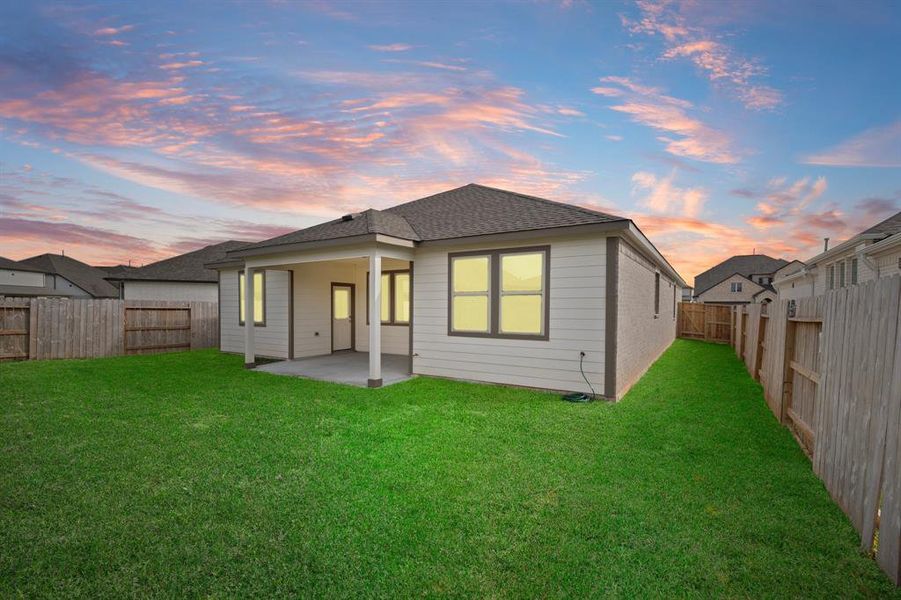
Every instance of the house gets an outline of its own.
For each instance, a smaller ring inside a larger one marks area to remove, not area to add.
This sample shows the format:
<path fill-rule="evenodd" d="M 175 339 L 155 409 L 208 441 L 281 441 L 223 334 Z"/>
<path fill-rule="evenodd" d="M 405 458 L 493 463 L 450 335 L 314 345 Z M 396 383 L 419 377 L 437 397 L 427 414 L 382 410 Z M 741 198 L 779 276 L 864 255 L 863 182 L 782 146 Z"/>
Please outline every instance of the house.
<path fill-rule="evenodd" d="M 381 386 L 383 357 L 401 361 L 408 373 L 557 390 L 594 391 L 611 399 L 620 398 L 675 338 L 676 304 L 685 282 L 631 220 L 571 205 L 474 184 L 381 210 L 371 209 L 228 252 L 226 259 L 207 266 L 220 271 L 221 350 L 244 353 L 246 366 L 254 368 L 257 357 L 296 359 L 332 354 L 350 366 L 353 356 L 339 352 L 369 353 L 362 364 L 369 387 Z"/>
<path fill-rule="evenodd" d="M 140 267 L 130 267 L 122 265 L 107 268 L 107 279 L 117 284 L 122 299 L 131 300 L 199 301 L 218 302 L 218 274 L 216 270 L 206 268 L 205 264 L 223 260 L 227 252 L 248 245 L 246 241 L 226 241 Z"/>
<path fill-rule="evenodd" d="M 776 286 L 780 299 L 793 299 L 821 295 L 827 291 L 858 284 L 874 279 L 901 273 L 901 210 L 890 217 L 832 248 L 826 247 L 823 252 L 806 261 L 802 267 L 778 280 Z"/>
<path fill-rule="evenodd" d="M 773 286 L 776 291 L 777 299 L 781 300 L 790 299 L 794 299 L 809 296 L 811 292 L 809 288 L 811 282 L 805 283 L 798 281 L 793 281 L 783 284 L 783 280 L 792 275 L 802 270 L 806 265 L 802 261 L 794 260 L 781 267 L 774 275 Z"/>
<path fill-rule="evenodd" d="M 681 299 L 682 302 L 691 302 L 693 298 L 693 294 L 694 288 L 689 286 L 687 286 L 682 288 Z"/>
<path fill-rule="evenodd" d="M 782 259 L 777 259 L 760 254 L 734 256 L 720 263 L 695 277 L 695 300 L 703 303 L 726 304 L 745 304 L 771 300 L 775 297 L 775 291 L 771 286 L 776 271 L 789 262 Z"/>
<path fill-rule="evenodd" d="M 44 286 L 19 286 L 17 290 L 11 291 L 4 287 L 0 293 L 21 296 L 54 296 L 78 298 L 117 298 L 119 293 L 117 288 L 105 279 L 106 273 L 102 270 L 67 256 L 59 254 L 44 254 L 18 261 L 17 264 L 44 274 Z M 36 283 L 37 278 L 33 276 Z"/>
<path fill-rule="evenodd" d="M 0 296 L 15 296 L 46 295 L 49 274 L 41 270 L 4 257 L 0 257 Z"/>

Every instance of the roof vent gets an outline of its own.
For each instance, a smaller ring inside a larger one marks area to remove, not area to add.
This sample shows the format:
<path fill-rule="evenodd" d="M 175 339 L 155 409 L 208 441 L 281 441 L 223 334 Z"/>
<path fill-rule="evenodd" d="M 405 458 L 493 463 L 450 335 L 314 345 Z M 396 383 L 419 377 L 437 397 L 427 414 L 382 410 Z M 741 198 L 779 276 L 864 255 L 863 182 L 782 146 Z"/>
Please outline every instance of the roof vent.
<path fill-rule="evenodd" d="M 342 216 L 341 219 L 344 222 L 352 221 L 353 220 L 360 215 L 358 214 L 360 213 L 350 213 Z"/>

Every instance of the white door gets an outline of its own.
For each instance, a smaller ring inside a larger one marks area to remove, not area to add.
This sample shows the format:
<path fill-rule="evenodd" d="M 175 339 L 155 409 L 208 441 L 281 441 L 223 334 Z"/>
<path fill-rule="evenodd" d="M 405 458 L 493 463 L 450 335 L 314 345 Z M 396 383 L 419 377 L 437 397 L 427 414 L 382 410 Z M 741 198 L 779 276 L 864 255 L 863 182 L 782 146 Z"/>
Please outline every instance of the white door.
<path fill-rule="evenodd" d="M 347 350 L 353 349 L 353 286 L 341 284 L 332 284 L 332 351 Z"/>

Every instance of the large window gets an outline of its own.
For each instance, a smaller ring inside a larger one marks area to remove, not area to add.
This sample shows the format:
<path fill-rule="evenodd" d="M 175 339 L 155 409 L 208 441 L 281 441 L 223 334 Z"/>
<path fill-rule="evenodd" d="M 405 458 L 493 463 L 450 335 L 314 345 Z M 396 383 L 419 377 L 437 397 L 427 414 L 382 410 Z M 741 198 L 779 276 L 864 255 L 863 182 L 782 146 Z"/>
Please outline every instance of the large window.
<path fill-rule="evenodd" d="M 846 286 L 845 265 L 844 261 L 837 264 L 839 272 L 839 287 L 843 288 Z"/>
<path fill-rule="evenodd" d="M 453 254 L 449 255 L 449 334 L 462 335 L 540 339 L 548 339 L 548 299 L 549 247 L 542 247 Z"/>
<path fill-rule="evenodd" d="M 381 278 L 380 318 L 383 325 L 408 325 L 410 320 L 410 273 L 407 269 L 402 271 L 382 271 Z M 366 321 L 369 325 L 369 275 L 367 272 L 367 300 Z"/>
<path fill-rule="evenodd" d="M 254 295 L 253 302 L 253 310 L 254 324 L 258 326 L 265 326 L 265 271 L 254 271 L 253 291 Z M 239 325 L 244 325 L 246 312 L 245 301 L 245 274 L 242 270 L 239 274 Z"/>
<path fill-rule="evenodd" d="M 828 284 L 828 289 L 830 290 L 835 289 L 835 265 L 829 265 L 827 272 Z"/>

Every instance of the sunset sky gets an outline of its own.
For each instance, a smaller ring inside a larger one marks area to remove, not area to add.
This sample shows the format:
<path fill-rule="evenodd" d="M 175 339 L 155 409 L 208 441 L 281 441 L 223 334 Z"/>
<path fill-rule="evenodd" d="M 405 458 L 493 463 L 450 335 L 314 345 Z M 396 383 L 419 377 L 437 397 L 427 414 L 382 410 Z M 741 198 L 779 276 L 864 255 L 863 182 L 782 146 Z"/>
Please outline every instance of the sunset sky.
<path fill-rule="evenodd" d="M 901 209 L 901 5 L 897 2 L 572 2 L 437 3 L 213 2 L 75 3 L 4 2 L 0 10 L 0 254 L 15 259 L 58 251 L 95 264 L 142 264 L 225 239 L 259 240 L 368 207 L 383 208 L 473 181 L 630 216 L 687 279 L 730 255 L 756 252 L 805 260 L 821 248 L 823 236 L 840 240 Z"/>

